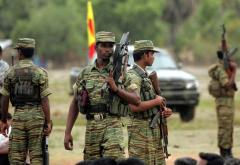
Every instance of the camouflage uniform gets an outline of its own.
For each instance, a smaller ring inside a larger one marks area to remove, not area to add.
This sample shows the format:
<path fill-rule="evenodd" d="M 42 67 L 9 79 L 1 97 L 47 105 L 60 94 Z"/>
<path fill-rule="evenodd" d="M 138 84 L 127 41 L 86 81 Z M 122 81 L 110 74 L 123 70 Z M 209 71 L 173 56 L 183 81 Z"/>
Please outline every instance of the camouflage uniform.
<path fill-rule="evenodd" d="M 12 131 L 10 137 L 10 141 L 9 160 L 12 165 L 21 165 L 25 164 L 26 156 L 28 150 L 29 152 L 31 164 L 38 165 L 42 165 L 42 145 L 44 118 L 44 114 L 40 102 L 36 103 L 30 103 L 20 104 L 16 103 L 13 118 L 12 127 Z M 33 85 L 25 82 L 20 82 L 21 85 L 16 88 L 16 76 L 18 71 L 21 70 L 26 73 L 30 73 L 28 72 L 31 71 L 32 79 L 33 84 L 37 85 L 39 90 L 40 98 L 42 98 L 51 94 L 48 88 L 48 76 L 46 71 L 34 65 L 32 61 L 27 59 L 23 59 L 25 60 L 20 60 L 18 64 L 14 65 L 9 71 L 6 76 L 4 80 L 4 86 L 0 93 L 4 96 L 9 96 L 12 103 L 16 101 L 11 100 L 12 95 L 18 91 L 29 91 Z M 34 48 L 35 42 L 33 39 L 23 38 L 25 39 L 19 39 L 17 46 L 25 48 Z M 13 86 L 15 90 L 12 94 L 11 90 Z"/>
<path fill-rule="evenodd" d="M 8 63 L 4 61 L 5 60 L 0 59 L 0 90 L 1 89 L 3 84 L 4 78 L 8 69 L 9 69 L 9 67 Z M 1 108 L 1 101 L 0 103 L 0 110 Z M 2 50 L 0 50 L 0 53 L 1 53 L 2 53 Z M 1 99 L 1 93 L 0 95 L 0 101 Z M 0 55 L 0 57 L 1 59 L 1 54 Z"/>
<path fill-rule="evenodd" d="M 158 126 L 154 129 L 150 128 L 150 122 L 152 118 L 158 111 L 157 107 L 156 107 L 143 112 L 133 112 L 131 115 L 131 120 L 130 124 L 128 128 L 129 140 L 128 144 L 129 146 L 129 157 L 136 157 L 142 160 L 149 165 L 165 165 L 165 160 L 163 152 L 162 143 L 161 141 L 160 130 Z M 130 91 L 134 91 L 141 97 L 141 101 L 145 101 L 155 99 L 156 95 L 150 79 L 148 78 L 148 74 L 139 66 L 135 64 L 132 69 L 128 70 L 128 74 L 130 81 L 130 85 L 126 88 Z M 143 41 L 135 42 L 134 47 L 134 51 L 139 50 L 154 50 L 152 41 Z"/>
<path fill-rule="evenodd" d="M 83 82 L 86 82 L 86 88 L 89 94 L 90 105 L 86 112 L 82 109 L 81 105 L 79 108 L 81 113 L 86 114 L 87 123 L 86 124 L 85 144 L 84 153 L 84 160 L 90 160 L 97 159 L 101 157 L 110 157 L 116 159 L 124 158 L 123 138 L 123 134 L 122 123 L 121 118 L 117 115 L 110 113 L 109 106 L 109 91 L 105 89 L 103 93 L 102 87 L 104 86 L 106 77 L 110 76 L 109 75 L 109 71 L 113 68 L 111 61 L 106 67 L 99 69 L 96 65 L 96 61 L 95 63 L 84 68 L 78 77 L 76 82 L 73 87 L 74 93 L 78 93 L 82 90 L 83 86 Z M 115 38 L 113 34 L 109 32 L 98 32 L 96 35 L 97 42 L 115 42 Z"/>
<path fill-rule="evenodd" d="M 225 70 L 224 69 L 223 62 L 219 60 L 219 63 L 212 65 L 208 71 L 209 75 L 212 79 L 210 83 L 210 85 L 214 85 L 213 86 L 209 91 L 211 94 L 213 90 L 212 88 L 215 87 L 215 90 L 219 92 L 214 95 L 215 99 L 217 116 L 218 124 L 218 147 L 221 149 L 231 149 L 233 145 L 233 130 L 234 110 L 234 93 L 235 93 L 234 89 L 224 87 L 229 81 L 228 76 Z"/>
<path fill-rule="evenodd" d="M 0 60 L 0 89 L 2 87 L 3 81 L 7 71 L 9 68 L 9 67 L 8 63 L 7 63 L 1 59 Z"/>

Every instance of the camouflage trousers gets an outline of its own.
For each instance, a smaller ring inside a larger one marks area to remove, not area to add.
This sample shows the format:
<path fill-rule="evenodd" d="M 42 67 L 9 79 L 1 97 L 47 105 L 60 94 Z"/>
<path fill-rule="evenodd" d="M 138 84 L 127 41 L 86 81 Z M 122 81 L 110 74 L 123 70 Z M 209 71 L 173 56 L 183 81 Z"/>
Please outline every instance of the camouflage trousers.
<path fill-rule="evenodd" d="M 34 106 L 28 107 L 26 106 L 21 109 L 16 109 L 13 116 L 12 130 L 9 140 L 10 138 L 9 156 L 10 164 L 13 165 L 24 165 L 25 163 L 26 158 L 28 151 L 30 157 L 31 165 L 42 165 L 43 160 L 42 157 L 42 141 L 43 133 L 44 117 L 42 109 L 38 106 L 32 107 Z"/>
<path fill-rule="evenodd" d="M 166 164 L 163 152 L 160 131 L 159 126 L 154 129 L 149 128 L 150 119 L 137 119 L 133 118 L 128 128 L 129 141 L 128 143 L 129 157 L 134 157 L 138 158 L 142 160 L 148 165 L 164 165 Z"/>
<path fill-rule="evenodd" d="M 116 117 L 108 116 L 104 119 L 100 120 L 88 120 L 86 126 L 85 142 L 84 155 L 84 160 L 92 160 L 97 159 L 101 157 L 110 157 L 114 159 L 119 159 L 124 158 L 123 131 L 123 127 L 121 119 Z"/>
<path fill-rule="evenodd" d="M 221 105 L 217 105 L 216 111 L 217 111 L 218 129 L 218 146 L 222 148 L 227 149 L 232 148 L 233 144 L 233 131 L 234 113 L 234 106 L 233 101 L 232 99 L 232 104 Z"/>

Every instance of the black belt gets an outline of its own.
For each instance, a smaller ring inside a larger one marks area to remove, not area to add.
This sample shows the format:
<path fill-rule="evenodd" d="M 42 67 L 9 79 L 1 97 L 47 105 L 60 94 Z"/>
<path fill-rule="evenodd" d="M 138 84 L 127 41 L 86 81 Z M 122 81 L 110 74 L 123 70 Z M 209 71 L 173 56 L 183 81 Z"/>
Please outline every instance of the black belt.
<path fill-rule="evenodd" d="M 108 113 L 109 111 L 109 109 L 107 105 L 105 104 L 99 104 L 97 105 L 90 105 L 89 110 L 90 113 Z"/>
<path fill-rule="evenodd" d="M 106 118 L 108 114 L 106 113 L 98 113 L 94 114 L 86 114 L 86 119 L 89 120 L 101 120 Z"/>

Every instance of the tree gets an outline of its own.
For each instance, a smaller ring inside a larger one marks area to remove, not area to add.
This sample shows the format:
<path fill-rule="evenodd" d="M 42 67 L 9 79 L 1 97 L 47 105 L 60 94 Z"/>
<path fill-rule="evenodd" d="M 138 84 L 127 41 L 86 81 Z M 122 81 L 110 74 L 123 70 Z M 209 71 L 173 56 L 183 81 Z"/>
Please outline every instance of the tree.
<path fill-rule="evenodd" d="M 176 40 L 177 32 L 181 24 L 183 24 L 192 14 L 197 4 L 197 1 L 195 0 L 183 0 L 185 1 L 179 0 L 168 0 L 164 9 L 163 14 L 161 18 L 168 23 L 170 28 L 169 35 L 170 35 L 169 40 L 169 45 L 173 46 L 175 53 L 176 51 Z"/>
<path fill-rule="evenodd" d="M 35 38 L 37 42 L 37 50 L 39 54 L 46 58 L 56 61 L 61 64 L 65 62 L 65 56 L 70 52 L 75 54 L 79 54 L 81 39 L 83 42 L 83 38 L 81 38 L 79 23 L 81 19 L 79 18 L 77 14 L 70 6 L 62 5 L 56 5 L 51 3 L 39 10 L 33 12 L 29 20 L 30 21 L 19 21 L 13 31 L 12 36 L 15 39 L 22 36 L 26 36 Z"/>

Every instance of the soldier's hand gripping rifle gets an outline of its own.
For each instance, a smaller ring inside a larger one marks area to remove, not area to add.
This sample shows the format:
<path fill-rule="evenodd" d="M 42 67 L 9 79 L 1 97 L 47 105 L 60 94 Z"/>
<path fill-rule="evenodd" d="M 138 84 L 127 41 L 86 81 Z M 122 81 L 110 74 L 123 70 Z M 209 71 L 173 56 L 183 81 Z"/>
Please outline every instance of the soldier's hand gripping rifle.
<path fill-rule="evenodd" d="M 171 155 L 168 152 L 167 145 L 168 147 L 168 134 L 167 121 L 165 117 L 163 117 L 162 112 L 163 112 L 163 108 L 159 107 L 159 110 L 157 114 L 155 115 L 150 124 L 150 128 L 156 128 L 156 127 L 160 120 L 160 131 L 162 139 L 163 144 L 163 148 L 164 152 L 166 158 L 167 158 Z M 157 95 L 161 95 L 161 91 L 160 88 L 159 83 L 156 72 L 154 70 L 149 76 L 150 79 L 152 83 L 154 88 Z"/>
<path fill-rule="evenodd" d="M 231 85 L 232 83 L 232 87 L 235 91 L 237 90 L 236 81 L 235 83 L 236 71 L 236 66 L 231 64 L 230 57 L 232 56 L 236 53 L 238 49 L 236 48 L 234 48 L 229 51 L 228 49 L 227 42 L 225 37 L 226 31 L 226 29 L 223 23 L 222 28 L 222 34 L 221 38 L 222 36 L 221 43 L 221 51 L 217 51 L 218 56 L 223 59 L 224 64 L 224 68 L 226 71 L 230 80 Z"/>

